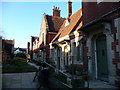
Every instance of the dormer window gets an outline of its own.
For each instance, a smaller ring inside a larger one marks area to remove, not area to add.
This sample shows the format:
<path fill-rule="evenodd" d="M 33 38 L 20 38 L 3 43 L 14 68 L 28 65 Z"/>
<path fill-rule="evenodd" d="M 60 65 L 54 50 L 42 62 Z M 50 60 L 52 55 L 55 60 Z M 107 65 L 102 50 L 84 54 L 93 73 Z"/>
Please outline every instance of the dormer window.
<path fill-rule="evenodd" d="M 67 18 L 65 25 L 65 27 L 69 25 L 70 22 Z"/>

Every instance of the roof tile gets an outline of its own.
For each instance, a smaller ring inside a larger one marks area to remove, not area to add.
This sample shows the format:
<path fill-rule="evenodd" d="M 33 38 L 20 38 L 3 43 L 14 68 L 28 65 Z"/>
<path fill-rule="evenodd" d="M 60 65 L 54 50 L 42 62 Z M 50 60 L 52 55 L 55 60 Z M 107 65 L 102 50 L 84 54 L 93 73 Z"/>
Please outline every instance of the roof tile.
<path fill-rule="evenodd" d="M 51 42 L 51 43 L 57 40 L 58 39 L 70 34 L 71 33 L 76 30 L 78 30 L 78 26 L 80 28 L 82 25 L 81 15 L 82 17 L 81 12 L 82 14 L 82 8 L 81 8 L 79 9 L 73 14 L 68 18 L 65 20 L 61 27 L 59 31 L 52 41 Z M 70 23 L 66 26 L 65 26 L 67 19 L 69 22 Z"/>

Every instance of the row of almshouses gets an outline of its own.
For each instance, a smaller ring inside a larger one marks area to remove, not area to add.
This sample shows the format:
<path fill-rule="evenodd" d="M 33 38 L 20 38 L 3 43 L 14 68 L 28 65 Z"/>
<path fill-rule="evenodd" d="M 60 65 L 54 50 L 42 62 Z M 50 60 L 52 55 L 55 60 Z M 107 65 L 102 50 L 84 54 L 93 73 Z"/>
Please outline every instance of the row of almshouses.
<path fill-rule="evenodd" d="M 40 36 L 42 38 L 38 39 L 41 40 L 39 50 L 38 50 L 40 55 L 38 60 L 40 60 L 48 62 L 56 67 L 56 69 L 66 72 L 66 67 L 71 65 L 72 64 L 76 65 L 77 66 L 82 66 L 82 71 L 86 71 L 88 67 L 88 69 L 89 75 L 91 79 L 98 79 L 106 81 L 117 86 L 119 86 L 120 84 L 120 8 L 118 3 L 101 3 L 101 4 L 93 2 L 94 3 L 84 2 L 82 4 L 82 8 L 79 9 L 69 17 L 65 19 L 65 18 L 58 17 L 54 16 L 44 15 L 43 14 L 44 18 L 42 21 L 42 25 L 46 25 L 40 27 L 45 29 L 41 29 Z M 49 20 L 54 23 L 53 27 L 57 27 L 57 28 L 53 30 L 52 25 Z M 92 4 L 94 8 L 89 8 Z M 104 7 L 108 5 L 111 7 Z M 104 11 L 102 7 L 106 8 Z M 61 22 L 59 25 L 58 21 L 59 22 Z M 44 23 L 44 19 L 46 19 L 45 21 Z"/>

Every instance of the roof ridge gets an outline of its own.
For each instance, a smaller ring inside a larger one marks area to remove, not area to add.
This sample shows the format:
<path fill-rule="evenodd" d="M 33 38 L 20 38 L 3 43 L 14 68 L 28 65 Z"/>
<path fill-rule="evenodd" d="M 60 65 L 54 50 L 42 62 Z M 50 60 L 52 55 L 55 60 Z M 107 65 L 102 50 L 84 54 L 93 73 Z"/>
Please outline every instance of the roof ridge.
<path fill-rule="evenodd" d="M 47 13 L 47 16 L 55 17 L 58 18 L 65 19 L 65 18 L 57 16 L 49 15 Z"/>
<path fill-rule="evenodd" d="M 72 14 L 69 18 L 70 18 L 80 10 L 82 10 L 82 8 L 80 8 Z"/>

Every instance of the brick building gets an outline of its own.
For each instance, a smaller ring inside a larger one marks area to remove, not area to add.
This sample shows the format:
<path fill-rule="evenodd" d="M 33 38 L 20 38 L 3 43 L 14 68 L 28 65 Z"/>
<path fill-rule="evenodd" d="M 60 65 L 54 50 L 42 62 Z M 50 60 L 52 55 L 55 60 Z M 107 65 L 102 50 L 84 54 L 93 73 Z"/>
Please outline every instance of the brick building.
<path fill-rule="evenodd" d="M 102 80 L 107 81 L 111 84 L 116 84 L 116 86 L 120 86 L 120 3 L 118 2 L 82 2 L 82 6 L 83 22 L 83 27 L 79 29 L 84 33 L 84 41 L 86 41 L 86 44 L 85 42 L 83 50 L 84 52 L 83 59 L 87 61 L 88 59 L 89 73 L 90 77 L 93 79 L 98 79 Z M 88 57 L 90 58 L 87 58 Z"/>
<path fill-rule="evenodd" d="M 50 44 L 51 49 L 50 47 L 51 52 L 50 55 L 51 55 L 52 63 L 55 63 L 56 67 L 60 70 L 65 71 L 65 67 L 70 65 L 73 64 L 79 64 L 83 61 L 80 58 L 82 57 L 78 56 L 78 58 L 76 58 L 77 56 L 76 52 L 77 53 L 79 54 L 80 53 L 79 49 L 80 51 L 80 48 L 77 50 L 78 47 L 82 47 L 79 45 L 82 43 L 79 43 L 82 38 L 80 37 L 82 37 L 80 33 L 79 31 L 78 33 L 78 29 L 82 26 L 82 20 L 81 22 L 82 14 L 81 16 L 82 10 L 82 8 L 81 8 L 79 9 L 74 13 L 70 15 L 72 16 L 69 15 L 71 14 L 68 14 L 68 16 L 64 22 L 63 23 L 59 31 L 55 37 L 53 39 Z M 71 10 L 71 8 L 71 7 L 68 5 L 69 8 L 67 8 Z M 70 3 L 73 3 L 69 1 L 68 3 L 72 4 Z"/>
<path fill-rule="evenodd" d="M 54 37 L 58 32 L 62 24 L 65 19 L 61 17 L 60 16 L 60 11 L 59 7 L 57 7 L 53 6 L 52 11 L 52 15 L 48 15 L 44 13 L 42 17 L 42 21 L 40 29 L 40 36 L 36 38 L 32 38 L 31 40 L 32 40 L 30 45 L 31 53 L 31 59 L 34 59 L 41 61 L 45 61 L 49 59 L 50 59 L 50 49 L 49 44 Z M 34 54 L 34 58 L 33 57 Z"/>
<path fill-rule="evenodd" d="M 30 42 L 28 42 L 27 49 L 28 51 L 27 52 L 28 56 L 27 54 L 28 58 L 32 59 L 30 60 L 35 60 L 36 58 L 35 59 L 36 56 L 32 54 L 35 53 L 36 49 L 40 48 L 39 47 L 38 45 L 39 39 L 39 37 L 35 36 L 31 36 L 30 38 Z"/>
<path fill-rule="evenodd" d="M 11 59 L 14 52 L 14 40 L 12 40 L 2 39 L 2 62 L 5 63 L 6 61 Z"/>
<path fill-rule="evenodd" d="M 53 14 L 51 15 L 43 14 L 41 27 L 40 29 L 40 33 L 39 40 L 37 39 L 32 41 L 32 45 L 31 49 L 38 59 L 40 61 L 46 61 L 50 62 L 56 66 L 56 69 L 60 70 L 66 73 L 66 66 L 68 66 L 72 64 L 77 65 L 82 65 L 85 72 L 85 74 L 88 69 L 90 79 L 96 80 L 95 79 L 106 81 L 110 83 L 119 87 L 120 85 L 120 3 L 118 2 L 100 2 L 102 1 L 96 2 L 82 2 L 82 8 L 78 9 L 75 13 L 72 14 L 72 1 L 68 0 L 67 5 L 67 18 L 61 18 L 60 15 L 60 11 L 58 7 L 53 7 Z M 37 48 L 33 50 L 33 46 L 34 47 L 33 43 L 35 43 L 35 47 L 37 47 Z M 38 40 L 37 42 L 36 44 L 36 40 Z"/>

